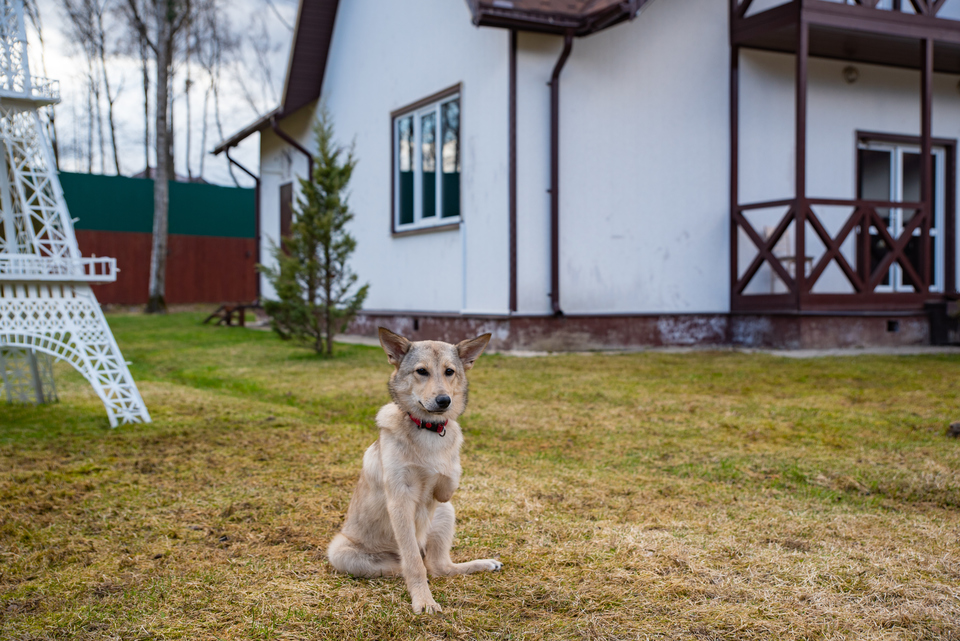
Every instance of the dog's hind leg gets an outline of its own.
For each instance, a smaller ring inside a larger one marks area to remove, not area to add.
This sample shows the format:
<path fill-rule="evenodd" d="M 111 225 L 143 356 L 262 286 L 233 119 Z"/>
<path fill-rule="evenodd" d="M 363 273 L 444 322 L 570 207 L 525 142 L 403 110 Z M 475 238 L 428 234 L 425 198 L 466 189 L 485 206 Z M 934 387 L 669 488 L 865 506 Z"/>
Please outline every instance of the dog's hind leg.
<path fill-rule="evenodd" d="M 482 559 L 461 563 L 453 563 L 450 556 L 450 550 L 452 546 L 455 528 L 455 512 L 453 506 L 449 503 L 440 503 L 435 510 L 426 544 L 424 563 L 429 573 L 435 576 L 446 576 L 486 571 L 499 571 L 502 567 L 502 563 L 494 559 Z"/>
<path fill-rule="evenodd" d="M 355 544 L 342 534 L 337 534 L 331 542 L 327 552 L 330 563 L 338 571 L 358 577 L 369 578 L 396 576 L 401 575 L 401 567 L 399 555 L 390 552 L 372 553 L 361 551 Z"/>

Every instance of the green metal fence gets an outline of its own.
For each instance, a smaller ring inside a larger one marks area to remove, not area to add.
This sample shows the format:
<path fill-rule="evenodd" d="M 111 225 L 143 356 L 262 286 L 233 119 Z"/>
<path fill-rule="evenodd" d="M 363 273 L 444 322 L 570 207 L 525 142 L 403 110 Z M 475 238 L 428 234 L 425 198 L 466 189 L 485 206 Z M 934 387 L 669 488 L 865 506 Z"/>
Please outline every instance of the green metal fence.
<path fill-rule="evenodd" d="M 75 229 L 80 230 L 152 233 L 154 180 L 146 179 L 61 172 L 59 176 L 71 217 L 76 218 Z M 255 238 L 255 193 L 253 189 L 227 187 L 198 183 L 186 183 L 170 182 L 169 234 L 242 238 Z"/>

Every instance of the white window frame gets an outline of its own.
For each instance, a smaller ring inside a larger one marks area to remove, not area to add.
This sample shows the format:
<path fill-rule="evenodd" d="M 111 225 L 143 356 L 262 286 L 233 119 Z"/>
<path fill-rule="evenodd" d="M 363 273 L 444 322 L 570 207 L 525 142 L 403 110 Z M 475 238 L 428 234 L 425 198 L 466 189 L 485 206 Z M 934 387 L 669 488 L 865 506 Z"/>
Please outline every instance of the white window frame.
<path fill-rule="evenodd" d="M 936 204 L 930 231 L 931 244 L 937 258 L 933 266 L 931 277 L 930 292 L 938 293 L 944 291 L 945 263 L 945 246 L 944 237 L 945 207 L 946 151 L 944 147 L 934 145 L 930 152 L 936 159 L 936 169 L 933 178 Z M 890 152 L 892 161 L 890 180 L 891 202 L 903 202 L 903 153 L 921 154 L 920 145 L 908 143 L 878 142 L 866 140 L 859 144 L 859 149 L 864 149 Z M 875 292 L 913 292 L 914 288 L 905 281 L 902 268 L 896 260 L 891 266 L 889 284 L 880 284 L 875 288 Z M 899 237 L 904 227 L 903 220 L 903 208 L 892 208 L 887 230 L 895 240 Z M 920 228 L 913 231 L 914 236 L 920 236 Z"/>
<path fill-rule="evenodd" d="M 392 113 L 393 155 L 393 217 L 392 226 L 395 233 L 458 225 L 462 220 L 462 201 L 459 216 L 443 217 L 442 182 L 442 128 L 441 109 L 443 105 L 455 100 L 460 102 L 460 126 L 458 142 L 461 168 L 460 175 L 462 188 L 463 160 L 463 137 L 462 122 L 463 107 L 460 91 L 454 91 L 426 104 L 421 104 L 413 108 Z M 414 217 L 413 222 L 401 224 L 400 181 L 400 120 L 413 116 L 413 209 Z M 423 117 L 431 113 L 435 114 L 436 129 L 435 136 L 435 161 L 436 165 L 435 194 L 435 216 L 423 218 L 423 187 L 421 130 Z"/>

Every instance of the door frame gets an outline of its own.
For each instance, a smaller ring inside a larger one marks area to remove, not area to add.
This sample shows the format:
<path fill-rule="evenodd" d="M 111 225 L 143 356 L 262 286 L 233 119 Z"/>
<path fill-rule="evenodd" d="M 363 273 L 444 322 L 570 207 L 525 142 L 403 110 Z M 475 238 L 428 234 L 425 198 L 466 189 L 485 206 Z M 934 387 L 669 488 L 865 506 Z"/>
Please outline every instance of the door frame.
<path fill-rule="evenodd" d="M 942 224 L 939 243 L 940 243 L 942 277 L 939 289 L 927 293 L 931 295 L 957 294 L 956 262 L 957 250 L 957 206 L 957 139 L 931 138 L 931 149 L 942 148 L 944 160 L 942 164 L 943 179 L 938 187 L 937 202 L 942 203 Z M 856 131 L 855 151 L 872 143 L 881 144 L 886 143 L 893 146 L 920 148 L 921 138 L 917 136 L 864 131 Z M 855 184 L 859 183 L 860 169 L 859 154 L 855 152 Z"/>

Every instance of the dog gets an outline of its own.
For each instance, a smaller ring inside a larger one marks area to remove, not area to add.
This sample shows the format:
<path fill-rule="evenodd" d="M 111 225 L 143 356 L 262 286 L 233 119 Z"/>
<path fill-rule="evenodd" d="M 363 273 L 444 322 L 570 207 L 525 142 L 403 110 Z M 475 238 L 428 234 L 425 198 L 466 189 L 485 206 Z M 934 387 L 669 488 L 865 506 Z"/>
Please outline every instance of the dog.
<path fill-rule="evenodd" d="M 447 576 L 502 569 L 502 563 L 492 558 L 453 564 L 450 554 L 455 528 L 455 511 L 450 502 L 461 477 L 459 453 L 464 438 L 456 420 L 465 410 L 468 393 L 467 371 L 471 369 L 490 341 L 490 333 L 454 345 L 438 341 L 412 341 L 381 327 L 379 331 L 380 343 L 394 369 L 388 385 L 392 402 L 382 407 L 375 418 L 380 431 L 379 439 L 365 451 L 361 474 L 350 503 L 344 525 L 328 546 L 328 559 L 336 571 L 367 578 L 403 575 L 415 613 L 439 613 L 442 609 L 432 596 L 427 576 Z"/>

